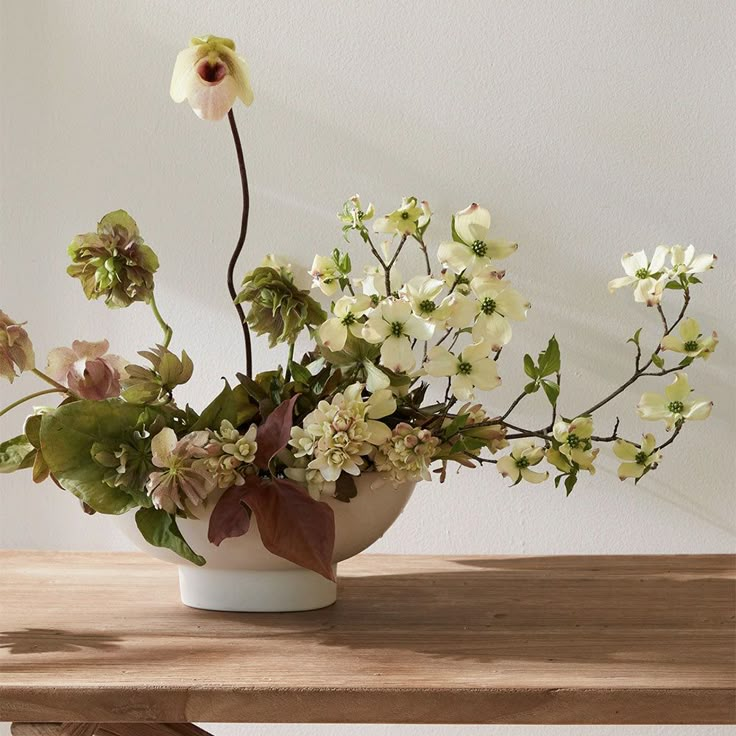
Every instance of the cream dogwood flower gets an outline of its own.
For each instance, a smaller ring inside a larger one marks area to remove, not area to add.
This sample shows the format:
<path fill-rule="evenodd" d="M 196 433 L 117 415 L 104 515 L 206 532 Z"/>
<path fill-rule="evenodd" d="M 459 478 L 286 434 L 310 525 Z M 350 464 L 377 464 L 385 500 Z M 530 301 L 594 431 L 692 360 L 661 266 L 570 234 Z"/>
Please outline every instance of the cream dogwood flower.
<path fill-rule="evenodd" d="M 253 103 L 253 93 L 250 85 L 248 68 L 246 61 L 235 53 L 235 45 L 233 40 L 211 36 L 191 39 L 190 46 L 178 54 L 174 68 L 170 88 L 170 95 L 175 102 L 180 103 L 186 99 L 198 117 L 208 120 L 220 120 L 228 113 L 238 97 L 247 107 Z"/>
<path fill-rule="evenodd" d="M 381 364 L 396 372 L 410 372 L 417 364 L 411 347 L 411 339 L 428 340 L 434 332 L 434 325 L 415 316 L 410 305 L 406 300 L 388 299 L 380 303 L 371 314 L 363 327 L 362 336 L 368 343 L 381 344 L 380 353 Z"/>
<path fill-rule="evenodd" d="M 637 406 L 637 411 L 642 420 L 653 421 L 664 420 L 667 431 L 686 420 L 705 420 L 710 414 L 714 402 L 700 397 L 690 397 L 691 390 L 687 375 L 683 372 L 677 372 L 673 382 L 665 388 L 664 395 L 648 392 L 643 394 Z"/>
<path fill-rule="evenodd" d="M 621 439 L 616 440 L 613 445 L 614 454 L 623 461 L 618 468 L 618 478 L 623 481 L 627 478 L 638 479 L 652 467 L 657 465 L 661 460 L 661 453 L 656 450 L 656 440 L 652 433 L 644 434 L 640 447 Z"/>
<path fill-rule="evenodd" d="M 535 466 L 544 459 L 544 447 L 536 445 L 535 439 L 521 439 L 513 442 L 511 446 L 511 453 L 498 460 L 496 467 L 499 473 L 504 477 L 510 478 L 514 486 L 523 480 L 534 484 L 544 482 L 548 477 L 548 472 L 541 472 L 530 470 L 530 466 Z"/>
<path fill-rule="evenodd" d="M 608 287 L 611 293 L 617 289 L 630 285 L 634 285 L 634 297 L 636 302 L 644 303 L 648 306 L 654 306 L 660 303 L 662 295 L 668 276 L 663 270 L 665 259 L 670 250 L 667 246 L 659 245 L 656 249 L 650 263 L 644 250 L 633 253 L 625 253 L 621 260 L 626 276 L 614 279 L 609 282 Z"/>
<path fill-rule="evenodd" d="M 670 249 L 671 263 L 671 268 L 670 272 L 673 276 L 698 274 L 714 268 L 715 262 L 718 258 L 713 254 L 702 254 L 696 255 L 694 246 L 690 245 L 685 248 L 680 245 L 675 245 Z"/>
<path fill-rule="evenodd" d="M 718 343 L 718 335 L 714 330 L 710 337 L 705 337 L 701 334 L 698 322 L 692 318 L 686 318 L 681 323 L 679 329 L 680 338 L 671 334 L 667 335 L 662 339 L 661 346 L 663 350 L 669 350 L 684 354 L 689 357 L 708 359 L 715 349 Z"/>
<path fill-rule="evenodd" d="M 451 295 L 446 297 L 438 304 L 437 298 L 443 290 L 445 286 L 444 282 L 426 275 L 420 275 L 413 278 L 402 287 L 400 294 L 409 302 L 415 315 L 436 325 L 445 324 L 452 314 L 454 301 Z"/>
<path fill-rule="evenodd" d="M 438 252 L 440 262 L 457 274 L 464 272 L 468 275 L 473 276 L 484 270 L 493 270 L 492 259 L 506 258 L 518 249 L 518 244 L 505 241 L 488 239 L 491 222 L 490 212 L 476 204 L 472 204 L 466 209 L 455 214 L 453 218 L 453 233 L 456 239 L 441 243 Z"/>
<path fill-rule="evenodd" d="M 319 328 L 319 336 L 324 346 L 333 351 L 341 351 L 345 345 L 349 332 L 360 339 L 364 328 L 359 319 L 367 312 L 372 309 L 372 301 L 369 296 L 361 295 L 359 296 L 344 296 L 337 300 L 332 311 L 335 316 L 325 321 Z"/>
<path fill-rule="evenodd" d="M 471 289 L 477 300 L 475 304 L 476 318 L 472 333 L 473 341 L 479 341 L 484 339 L 490 343 L 492 350 L 497 351 L 511 340 L 512 333 L 511 326 L 509 320 L 521 321 L 526 319 L 527 311 L 531 305 L 521 294 L 511 287 L 511 283 L 495 278 L 483 278 L 475 277 L 471 283 Z"/>
<path fill-rule="evenodd" d="M 497 369 L 495 361 L 489 358 L 490 350 L 489 345 L 482 340 L 465 348 L 459 355 L 455 355 L 447 349 L 441 346 L 434 346 L 428 352 L 428 359 L 424 366 L 424 372 L 428 375 L 436 377 L 451 377 L 450 387 L 454 396 L 463 401 L 471 401 L 474 397 L 474 388 L 489 390 L 496 388 L 501 382 Z"/>
<path fill-rule="evenodd" d="M 583 416 L 576 418 L 569 422 L 562 420 L 558 420 L 553 427 L 553 435 L 559 444 L 559 451 L 569 463 L 574 463 L 580 468 L 594 474 L 595 470 L 593 463 L 598 454 L 599 449 L 592 449 L 591 437 L 593 433 L 593 422 L 591 417 Z M 555 454 L 547 458 L 561 470 L 560 464 L 554 462 Z"/>
<path fill-rule="evenodd" d="M 343 275 L 337 264 L 333 258 L 319 255 L 316 255 L 313 261 L 312 267 L 309 273 L 313 280 L 313 288 L 318 288 L 327 296 L 331 296 L 335 294 L 339 288 L 339 280 Z"/>
<path fill-rule="evenodd" d="M 338 218 L 343 224 L 343 231 L 354 229 L 359 230 L 363 228 L 365 222 L 373 218 L 375 211 L 374 206 L 371 202 L 366 208 L 363 208 L 359 195 L 356 194 L 345 202 L 342 213 L 338 213 Z"/>
<path fill-rule="evenodd" d="M 389 214 L 379 218 L 374 223 L 373 228 L 376 233 L 389 233 L 409 236 L 417 233 L 419 228 L 428 222 L 430 215 L 429 208 L 426 202 L 418 203 L 416 197 L 404 197 L 400 208 Z"/>

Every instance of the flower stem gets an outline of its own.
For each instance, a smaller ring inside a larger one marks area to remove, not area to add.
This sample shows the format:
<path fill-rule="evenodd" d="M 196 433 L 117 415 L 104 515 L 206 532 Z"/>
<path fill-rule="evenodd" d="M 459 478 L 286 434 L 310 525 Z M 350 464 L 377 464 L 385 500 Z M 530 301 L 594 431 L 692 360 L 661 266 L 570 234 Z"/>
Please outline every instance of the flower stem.
<path fill-rule="evenodd" d="M 291 371 L 290 367 L 293 360 L 294 353 L 295 347 L 295 343 L 293 342 L 289 344 L 285 375 L 285 381 L 288 382 L 291 377 Z"/>
<path fill-rule="evenodd" d="M 71 394 L 68 388 L 53 379 L 37 368 L 33 368 L 32 371 L 34 374 L 52 386 L 58 391 Z"/>
<path fill-rule="evenodd" d="M 55 388 L 46 389 L 32 393 L 26 396 L 21 398 L 0 410 L 0 417 L 16 407 L 30 400 L 40 396 L 55 393 L 59 393 L 61 389 Z"/>
<path fill-rule="evenodd" d="M 242 146 L 240 138 L 232 109 L 228 112 L 228 119 L 236 151 L 242 187 L 243 204 L 240 235 L 230 260 L 227 273 L 227 283 L 230 296 L 234 304 L 241 323 L 244 338 L 246 358 L 246 372 L 248 377 L 252 378 L 253 371 L 251 338 L 242 305 L 236 302 L 237 294 L 233 283 L 234 271 L 237 261 L 242 251 L 247 232 L 250 204 L 249 188 Z"/>
<path fill-rule="evenodd" d="M 153 313 L 163 332 L 164 336 L 163 347 L 168 349 L 173 333 L 172 328 L 168 325 L 162 317 L 159 311 L 156 303 L 154 294 L 151 294 L 150 302 L 149 303 Z"/>

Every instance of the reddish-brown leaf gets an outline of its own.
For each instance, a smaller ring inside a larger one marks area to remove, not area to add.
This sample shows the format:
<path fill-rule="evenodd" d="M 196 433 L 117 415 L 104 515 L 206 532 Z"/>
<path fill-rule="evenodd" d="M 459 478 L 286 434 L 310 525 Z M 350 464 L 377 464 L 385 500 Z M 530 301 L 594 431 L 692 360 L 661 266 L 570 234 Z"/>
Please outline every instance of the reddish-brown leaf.
<path fill-rule="evenodd" d="M 225 491 L 215 506 L 210 517 L 208 532 L 208 540 L 218 547 L 225 539 L 244 535 L 248 530 L 250 523 L 250 515 L 249 510 L 243 503 L 243 498 L 248 484 L 258 480 L 257 476 L 247 476 L 245 486 L 233 486 Z"/>
<path fill-rule="evenodd" d="M 270 413 L 262 425 L 258 426 L 257 439 L 257 450 L 255 460 L 256 466 L 264 470 L 268 469 L 269 463 L 272 457 L 286 446 L 289 440 L 293 421 L 293 407 L 298 398 L 298 394 L 283 402 Z"/>
<path fill-rule="evenodd" d="M 300 486 L 285 479 L 268 480 L 257 477 L 257 483 L 249 483 L 242 497 L 255 516 L 263 544 L 270 552 L 303 567 L 314 571 L 331 580 L 335 580 L 332 562 L 335 538 L 335 531 L 333 510 L 328 504 L 316 501 Z"/>

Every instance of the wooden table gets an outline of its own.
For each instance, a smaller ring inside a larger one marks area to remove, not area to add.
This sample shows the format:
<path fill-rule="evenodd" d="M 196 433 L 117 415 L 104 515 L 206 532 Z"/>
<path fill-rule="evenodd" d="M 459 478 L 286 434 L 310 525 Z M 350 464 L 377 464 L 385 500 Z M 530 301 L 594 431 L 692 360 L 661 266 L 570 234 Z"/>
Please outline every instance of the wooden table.
<path fill-rule="evenodd" d="M 341 565 L 339 603 L 321 611 L 293 614 L 235 614 L 192 610 L 179 603 L 175 569 L 139 554 L 0 552 L 0 720 L 14 721 L 15 734 L 104 734 L 115 736 L 205 733 L 181 722 L 606 723 L 736 723 L 736 623 L 734 618 L 736 558 L 727 556 L 480 557 L 362 556 Z"/>

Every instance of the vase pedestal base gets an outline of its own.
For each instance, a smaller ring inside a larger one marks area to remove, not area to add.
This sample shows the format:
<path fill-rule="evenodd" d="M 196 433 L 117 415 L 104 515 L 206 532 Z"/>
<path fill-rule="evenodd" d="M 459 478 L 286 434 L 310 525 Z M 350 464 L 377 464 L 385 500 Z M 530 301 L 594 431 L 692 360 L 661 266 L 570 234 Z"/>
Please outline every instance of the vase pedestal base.
<path fill-rule="evenodd" d="M 332 605 L 336 600 L 338 587 L 335 583 L 312 571 L 304 569 L 272 570 L 214 569 L 208 566 L 198 567 L 181 565 L 179 569 L 179 576 L 181 600 L 185 605 L 199 609 L 238 612 L 281 612 L 314 610 Z"/>

